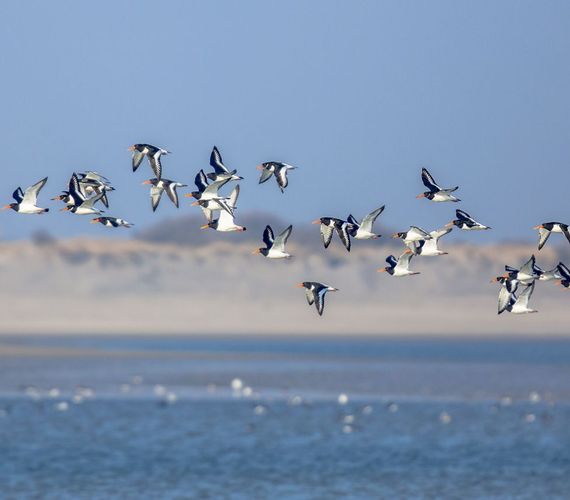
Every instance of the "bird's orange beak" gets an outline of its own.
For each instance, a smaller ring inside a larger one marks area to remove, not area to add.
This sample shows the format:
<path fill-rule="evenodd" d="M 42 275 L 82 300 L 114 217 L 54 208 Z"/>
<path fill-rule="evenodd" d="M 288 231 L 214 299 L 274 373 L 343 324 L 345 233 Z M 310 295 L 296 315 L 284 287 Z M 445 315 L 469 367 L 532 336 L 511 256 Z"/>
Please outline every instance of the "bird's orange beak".
<path fill-rule="evenodd" d="M 533 229 L 541 229 L 545 226 L 541 225 L 536 225 L 538 226 L 534 226 Z"/>
<path fill-rule="evenodd" d="M 416 199 L 420 199 L 425 197 L 425 195 L 426 194 L 422 193 L 418 195 L 417 194 Z"/>
<path fill-rule="evenodd" d="M 321 224 L 321 220 L 319 219 L 312 221 L 312 224 Z"/>
<path fill-rule="evenodd" d="M 128 151 L 134 151 L 135 149 L 134 145 L 129 147 L 128 146 Z"/>
<path fill-rule="evenodd" d="M 304 287 L 303 283 L 299 283 L 294 286 L 301 288 L 305 288 Z"/>
<path fill-rule="evenodd" d="M 378 272 L 385 272 L 387 271 L 386 268 L 381 268 L 376 271 Z"/>
<path fill-rule="evenodd" d="M 198 203 L 200 202 L 196 201 L 190 204 L 193 206 L 197 206 L 200 204 Z"/>
<path fill-rule="evenodd" d="M 183 195 L 185 196 L 183 197 L 194 197 L 194 194 L 192 193 L 188 193 Z"/>
<path fill-rule="evenodd" d="M 68 206 L 66 206 L 62 208 L 61 207 L 60 211 L 67 211 L 71 208 Z"/>
<path fill-rule="evenodd" d="M 399 237 L 398 233 L 393 233 L 391 237 L 394 238 L 399 238 Z"/>
<path fill-rule="evenodd" d="M 260 254 L 260 249 L 257 249 L 255 250 L 250 254 L 255 255 Z"/>
<path fill-rule="evenodd" d="M 100 220 L 99 218 L 95 218 L 91 220 L 90 223 L 94 224 L 99 222 Z"/>
<path fill-rule="evenodd" d="M 402 253 L 407 254 L 413 253 L 411 249 L 410 248 L 406 248 L 406 250 Z"/>
<path fill-rule="evenodd" d="M 455 224 L 452 223 L 454 222 L 452 221 L 448 223 L 443 227 L 447 228 L 451 227 Z"/>
<path fill-rule="evenodd" d="M 257 164 L 256 169 L 262 171 L 260 170 L 264 170 L 264 169 L 263 165 L 258 165 Z"/>
<path fill-rule="evenodd" d="M 11 205 L 6 205 L 2 207 L 2 210 L 5 210 L 11 208 Z"/>
<path fill-rule="evenodd" d="M 51 200 L 56 201 L 62 200 L 61 199 L 61 197 L 60 196 L 56 196 L 56 197 L 51 198 Z"/>
<path fill-rule="evenodd" d="M 204 229 L 208 229 L 210 226 L 207 224 L 203 225 L 199 228 L 203 230 Z"/>
<path fill-rule="evenodd" d="M 146 180 L 142 182 L 142 185 L 146 185 L 151 184 L 150 180 Z"/>

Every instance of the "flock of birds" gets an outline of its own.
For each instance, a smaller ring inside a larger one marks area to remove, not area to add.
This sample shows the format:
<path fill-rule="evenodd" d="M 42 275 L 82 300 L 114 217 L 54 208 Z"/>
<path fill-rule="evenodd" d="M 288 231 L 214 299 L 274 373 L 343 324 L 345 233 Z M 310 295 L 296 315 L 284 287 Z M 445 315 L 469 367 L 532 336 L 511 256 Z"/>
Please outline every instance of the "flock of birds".
<path fill-rule="evenodd" d="M 241 232 L 247 229 L 235 223 L 235 212 L 240 191 L 238 183 L 227 197 L 219 192 L 229 182 L 242 180 L 235 169 L 230 171 L 224 164 L 219 149 L 215 145 L 209 158 L 213 172 L 205 173 L 202 168 L 195 177 L 196 190 L 184 195 L 195 199 L 192 205 L 201 207 L 207 222 L 200 228 L 226 232 Z M 466 231 L 488 230 L 492 228 L 478 222 L 465 211 L 457 209 L 456 218 L 440 229 L 428 232 L 414 225 L 406 231 L 396 233 L 391 237 L 402 240 L 405 248 L 397 259 L 393 254 L 386 258 L 387 266 L 378 270 L 395 277 L 403 277 L 420 274 L 409 269 L 413 256 L 439 256 L 448 254 L 439 249 L 439 240 L 455 228 Z M 520 269 L 505 265 L 505 273 L 491 281 L 500 283 L 498 314 L 506 311 L 517 314 L 538 312 L 528 306 L 534 290 L 535 282 L 556 280 L 565 288 L 570 288 L 570 270 L 561 262 L 552 270 L 544 271 L 537 265 L 534 254 Z M 115 191 L 108 178 L 93 171 L 72 174 L 68 184 L 68 189 L 52 199 L 62 201 L 65 205 L 61 210 L 77 215 L 96 215 L 91 221 L 111 228 L 124 227 L 128 228 L 134 225 L 121 218 L 102 215 L 101 205 L 109 209 L 108 193 Z M 149 144 L 136 144 L 128 148 L 132 153 L 132 168 L 134 173 L 146 157 L 155 176 L 142 183 L 150 186 L 151 210 L 156 211 L 164 192 L 175 206 L 179 207 L 178 189 L 188 185 L 162 177 L 162 157 L 171 152 Z M 351 248 L 351 238 L 358 240 L 378 239 L 381 235 L 374 233 L 373 224 L 386 207 L 381 206 L 368 214 L 359 222 L 350 214 L 346 220 L 334 217 L 322 217 L 312 222 L 319 225 L 323 246 L 328 249 L 335 232 L 348 252 Z M 3 207 L 24 214 L 44 214 L 50 209 L 37 207 L 38 195 L 47 182 L 47 177 L 24 190 L 19 187 L 13 192 L 14 202 Z M 270 259 L 291 258 L 285 247 L 293 229 L 292 224 L 276 236 L 269 224 L 264 230 L 262 239 L 265 246 L 253 252 Z M 461 202 L 454 194 L 460 187 L 441 188 L 427 169 L 422 168 L 421 179 L 427 190 L 416 197 L 434 202 Z M 258 183 L 263 184 L 273 177 L 283 194 L 288 185 L 288 173 L 296 168 L 286 163 L 270 161 L 256 167 L 262 172 Z M 305 281 L 297 285 L 304 289 L 309 306 L 314 304 L 319 315 L 323 314 L 326 292 L 339 290 L 321 282 Z M 559 222 L 546 222 L 535 227 L 539 232 L 539 251 L 543 248 L 552 233 L 563 233 L 570 243 L 569 225 Z"/>

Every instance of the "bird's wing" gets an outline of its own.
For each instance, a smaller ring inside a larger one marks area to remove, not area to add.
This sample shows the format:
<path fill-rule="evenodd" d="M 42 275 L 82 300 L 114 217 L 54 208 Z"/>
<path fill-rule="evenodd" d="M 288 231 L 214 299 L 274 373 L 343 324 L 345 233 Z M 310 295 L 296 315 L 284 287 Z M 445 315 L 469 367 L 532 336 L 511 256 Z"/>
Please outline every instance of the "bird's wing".
<path fill-rule="evenodd" d="M 178 208 L 179 206 L 179 201 L 177 191 L 177 186 L 174 182 L 169 184 L 168 183 L 166 187 L 165 188 L 167 194 L 170 199 L 174 205 Z"/>
<path fill-rule="evenodd" d="M 100 193 L 102 193 L 101 201 L 107 209 L 108 207 L 109 209 L 109 203 L 107 195 L 105 190 L 104 190 Z"/>
<path fill-rule="evenodd" d="M 358 222 L 352 214 L 350 214 L 347 219 L 347 223 L 348 222 L 354 226 L 359 227 L 359 223 Z"/>
<path fill-rule="evenodd" d="M 273 243 L 273 248 L 277 250 L 278 251 L 284 252 L 287 241 L 292 231 L 292 225 L 288 227 L 281 233 L 275 239 Z"/>
<path fill-rule="evenodd" d="M 456 211 L 456 215 L 459 220 L 466 222 L 470 222 L 474 223 L 476 222 L 469 214 L 462 210 L 458 209 Z"/>
<path fill-rule="evenodd" d="M 435 192 L 441 190 L 440 186 L 436 183 L 433 177 L 430 173 L 426 168 L 422 168 L 422 170 L 421 175 L 423 184 L 429 189 L 429 191 Z"/>
<path fill-rule="evenodd" d="M 385 259 L 388 264 L 392 267 L 394 268 L 398 263 L 398 261 L 392 254 Z"/>
<path fill-rule="evenodd" d="M 22 203 L 28 204 L 35 205 L 37 201 L 37 197 L 40 191 L 47 182 L 47 177 L 46 177 L 26 189 L 23 196 Z"/>
<path fill-rule="evenodd" d="M 437 241 L 440 238 L 445 235 L 452 231 L 453 227 L 448 227 L 450 228 L 444 228 L 430 232 L 430 236 Z"/>
<path fill-rule="evenodd" d="M 570 271 L 566 265 L 561 262 L 560 261 L 557 267 L 558 272 L 560 273 L 565 280 L 570 280 Z"/>
<path fill-rule="evenodd" d="M 568 241 L 569 243 L 570 241 L 570 233 L 568 225 L 561 225 L 561 230 L 562 228 L 563 233 Z"/>
<path fill-rule="evenodd" d="M 71 177 L 69 182 L 68 191 L 74 202 L 75 206 L 79 206 L 84 202 L 86 198 L 84 194 L 82 193 L 77 175 L 74 172 Z"/>
<path fill-rule="evenodd" d="M 319 315 L 322 316 L 324 309 L 325 301 L 325 297 L 327 290 L 325 287 L 323 287 L 319 289 L 316 289 L 314 293 L 316 309 L 317 309 Z"/>
<path fill-rule="evenodd" d="M 335 225 L 336 230 L 343 244 L 348 251 L 350 251 L 351 247 L 351 241 L 349 231 L 349 225 L 345 223 L 339 225 Z"/>
<path fill-rule="evenodd" d="M 551 231 L 545 228 L 540 228 L 539 231 L 539 239 L 538 250 L 541 250 L 544 246 L 549 238 L 551 233 Z"/>
<path fill-rule="evenodd" d="M 227 169 L 223 164 L 221 155 L 217 147 L 214 145 L 210 158 L 210 164 L 214 170 L 217 174 L 221 174 L 228 173 Z"/>
<path fill-rule="evenodd" d="M 307 288 L 305 288 L 305 292 L 307 301 L 309 305 L 312 305 L 315 301 L 315 295 L 313 291 Z"/>
<path fill-rule="evenodd" d="M 222 180 L 215 181 L 206 187 L 202 193 L 202 196 L 205 200 L 209 197 L 214 197 L 218 196 L 218 190 L 231 180 L 229 177 Z"/>
<path fill-rule="evenodd" d="M 157 208 L 159 204 L 164 190 L 163 188 L 158 186 L 152 185 L 150 191 L 151 202 L 152 206 L 153 212 L 156 211 Z"/>
<path fill-rule="evenodd" d="M 228 205 L 233 209 L 237 208 L 237 202 L 240 192 L 240 186 L 239 184 L 234 187 L 234 188 L 230 194 L 229 197 Z"/>
<path fill-rule="evenodd" d="M 526 274 L 532 276 L 534 273 L 535 262 L 536 260 L 534 255 L 520 268 L 519 272 L 523 274 Z"/>
<path fill-rule="evenodd" d="M 208 186 L 208 182 L 205 174 L 202 168 L 199 173 L 196 176 L 194 181 L 197 188 L 200 193 L 202 193 Z"/>
<path fill-rule="evenodd" d="M 161 179 L 162 169 L 161 161 L 160 159 L 161 155 L 161 151 L 159 149 L 153 156 L 149 156 L 149 161 L 152 169 L 157 179 L 159 180 Z"/>
<path fill-rule="evenodd" d="M 523 307 L 528 308 L 528 304 L 534 290 L 535 282 L 532 282 L 532 284 L 526 287 L 521 293 L 517 299 L 517 302 L 521 304 Z"/>
<path fill-rule="evenodd" d="M 13 193 L 12 196 L 14 200 L 18 203 L 22 203 L 22 202 L 24 199 L 24 193 L 21 188 L 22 187 L 18 187 Z"/>
<path fill-rule="evenodd" d="M 320 232 L 323 243 L 325 248 L 328 248 L 332 239 L 334 228 L 330 226 L 321 223 L 320 228 Z"/>
<path fill-rule="evenodd" d="M 201 207 L 203 213 L 208 221 L 209 222 L 211 222 L 213 219 L 213 211 L 210 209 L 205 207 Z M 226 212 L 224 211 L 223 211 L 224 213 Z"/>
<path fill-rule="evenodd" d="M 498 314 L 502 313 L 507 309 L 511 302 L 512 292 L 509 291 L 506 286 L 501 286 L 499 293 L 498 302 Z"/>
<path fill-rule="evenodd" d="M 278 167 L 275 172 L 275 176 L 277 183 L 281 189 L 282 193 L 287 186 L 288 186 L 287 169 L 286 167 L 282 167 L 280 168 Z"/>
<path fill-rule="evenodd" d="M 275 237 L 274 239 L 274 234 L 272 229 L 271 226 L 267 225 L 263 233 L 263 241 L 266 246 L 268 249 L 272 247 L 274 243 Z"/>
<path fill-rule="evenodd" d="M 132 162 L 132 166 L 133 172 L 137 170 L 141 163 L 144 158 L 145 154 L 136 149 L 133 151 Z"/>
<path fill-rule="evenodd" d="M 259 179 L 259 184 L 266 182 L 269 178 L 270 179 L 273 174 L 273 171 L 266 167 L 264 167 L 261 173 L 261 175 Z"/>
<path fill-rule="evenodd" d="M 377 218 L 384 210 L 385 206 L 381 206 L 368 214 L 362 219 L 361 227 L 363 231 L 372 232 L 374 222 Z"/>
<path fill-rule="evenodd" d="M 423 237 L 425 239 L 431 239 L 432 237 L 431 235 L 424 230 L 416 226 L 410 226 L 410 230 L 415 232 L 419 235 Z"/>
<path fill-rule="evenodd" d="M 411 260 L 414 255 L 413 253 L 405 252 L 398 257 L 398 260 L 397 267 L 408 270 L 409 269 L 409 265 Z"/>

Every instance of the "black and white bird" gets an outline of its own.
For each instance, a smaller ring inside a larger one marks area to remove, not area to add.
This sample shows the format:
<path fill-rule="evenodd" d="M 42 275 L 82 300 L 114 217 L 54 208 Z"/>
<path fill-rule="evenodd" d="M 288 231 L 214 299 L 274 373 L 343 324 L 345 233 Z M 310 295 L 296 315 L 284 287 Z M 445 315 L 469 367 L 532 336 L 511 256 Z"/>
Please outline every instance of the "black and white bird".
<path fill-rule="evenodd" d="M 422 168 L 421 177 L 423 183 L 429 190 L 417 195 L 416 199 L 425 198 L 431 201 L 438 202 L 458 202 L 462 201 L 450 193 L 457 191 L 459 185 L 452 188 L 441 188 L 435 181 L 433 177 L 426 168 Z"/>
<path fill-rule="evenodd" d="M 104 194 L 103 192 L 91 197 L 87 197 L 87 195 L 82 192 L 77 174 L 73 173 L 70 179 L 68 189 L 69 201 L 61 211 L 68 211 L 77 215 L 99 215 L 102 211 L 95 207 L 95 203 L 101 200 Z"/>
<path fill-rule="evenodd" d="M 547 222 L 536 226 L 532 229 L 537 229 L 539 232 L 539 237 L 538 250 L 541 250 L 544 246 L 552 233 L 561 233 L 565 235 L 566 239 L 570 242 L 570 233 L 568 224 L 566 224 L 559 222 Z"/>
<path fill-rule="evenodd" d="M 515 280 L 525 285 L 529 285 L 539 278 L 544 271 L 536 265 L 536 257 L 533 255 L 518 269 L 506 264 L 505 269 L 506 273 L 503 277 Z"/>
<path fill-rule="evenodd" d="M 227 197 L 218 197 L 214 198 L 204 199 L 199 199 L 192 203 L 192 206 L 200 206 L 204 214 L 209 222 L 213 221 L 214 212 L 219 211 L 225 211 L 232 216 L 234 215 L 234 210 L 229 204 L 230 199 Z"/>
<path fill-rule="evenodd" d="M 359 240 L 376 239 L 382 236 L 373 232 L 373 225 L 377 218 L 384 210 L 385 206 L 384 205 L 374 210 L 365 216 L 360 223 L 350 214 L 347 220 L 354 227 L 350 235 Z"/>
<path fill-rule="evenodd" d="M 109 203 L 107 193 L 115 190 L 108 179 L 97 172 L 91 171 L 82 172 L 77 174 L 79 181 L 80 188 L 83 194 L 88 197 L 97 195 L 103 193 L 103 195 L 100 200 L 104 204 L 106 208 L 109 208 Z"/>
<path fill-rule="evenodd" d="M 221 210 L 218 219 L 213 220 L 208 222 L 208 224 L 201 226 L 201 229 L 205 229 L 210 228 L 222 232 L 241 232 L 246 231 L 246 227 L 235 224 L 234 216 L 225 210 Z M 233 211 L 237 206 L 237 201 L 240 191 L 240 187 L 238 183 L 231 192 L 227 204 Z"/>
<path fill-rule="evenodd" d="M 197 199 L 201 197 L 203 192 L 205 191 L 209 184 L 208 180 L 202 168 L 195 177 L 194 183 L 195 183 L 197 190 L 190 193 L 183 195 L 186 197 L 193 197 Z"/>
<path fill-rule="evenodd" d="M 242 177 L 237 175 L 237 170 L 229 171 L 223 163 L 221 155 L 217 147 L 214 146 L 210 156 L 210 165 L 215 171 L 207 174 L 207 177 L 213 181 L 217 181 L 226 179 L 235 181 L 244 179 Z"/>
<path fill-rule="evenodd" d="M 19 213 L 26 214 L 40 214 L 48 212 L 49 208 L 41 208 L 37 206 L 37 199 L 39 193 L 46 183 L 48 178 L 46 177 L 29 187 L 24 191 L 19 187 L 13 192 L 12 197 L 16 201 L 4 206 L 3 209 L 11 209 Z"/>
<path fill-rule="evenodd" d="M 266 246 L 258 249 L 253 254 L 260 254 L 271 259 L 291 258 L 291 255 L 285 251 L 285 246 L 292 231 L 292 225 L 289 226 L 275 238 L 271 226 L 267 225 L 263 234 L 263 241 Z"/>
<path fill-rule="evenodd" d="M 330 217 L 322 217 L 312 222 L 314 224 L 320 224 L 320 233 L 325 248 L 328 248 L 332 239 L 333 233 L 336 231 L 346 249 L 350 252 L 351 246 L 350 234 L 355 231 L 354 225 L 341 219 Z"/>
<path fill-rule="evenodd" d="M 423 240 L 416 242 L 412 242 L 410 249 L 412 250 L 415 255 L 428 256 L 426 257 L 446 255 L 449 253 L 440 250 L 438 245 L 439 239 L 447 234 L 452 231 L 452 228 L 443 228 L 439 230 L 435 230 L 430 232 L 431 239 Z"/>
<path fill-rule="evenodd" d="M 386 272 L 391 275 L 397 277 L 402 277 L 420 274 L 419 272 L 414 272 L 409 269 L 410 262 L 414 255 L 412 251 L 408 247 L 397 260 L 392 254 L 386 258 L 386 262 L 390 265 L 383 268 L 378 269 L 378 272 Z"/>
<path fill-rule="evenodd" d="M 143 182 L 144 185 L 150 185 L 150 195 L 153 212 L 156 211 L 161 199 L 163 192 L 166 192 L 168 196 L 174 205 L 179 209 L 179 200 L 177 190 L 178 187 L 186 187 L 187 185 L 179 182 L 163 178 L 161 179 L 153 178 Z"/>
<path fill-rule="evenodd" d="M 105 217 L 98 217 L 91 220 L 90 222 L 94 224 L 99 223 L 107 227 L 117 228 L 118 227 L 124 227 L 129 228 L 135 225 L 123 219 L 107 216 Z"/>
<path fill-rule="evenodd" d="M 296 169 L 296 167 L 290 165 L 282 162 L 270 162 L 266 162 L 259 165 L 256 168 L 262 172 L 259 181 L 259 185 L 270 179 L 274 174 L 277 184 L 283 194 L 288 184 L 287 172 L 291 170 Z"/>
<path fill-rule="evenodd" d="M 469 214 L 462 210 L 456 210 L 456 215 L 457 219 L 452 221 L 445 226 L 447 227 L 451 227 L 454 225 L 460 229 L 465 230 L 486 230 L 491 229 L 491 227 L 483 225 L 472 218 Z"/>
<path fill-rule="evenodd" d="M 204 200 L 220 198 L 219 190 L 231 180 L 230 178 L 227 178 L 215 181 L 209 184 L 202 182 L 206 179 L 203 176 L 203 171 L 200 171 L 197 175 L 195 179 L 195 183 L 198 187 L 198 191 L 194 191 L 185 195 L 185 197 L 193 197 L 199 200 Z"/>
<path fill-rule="evenodd" d="M 148 144 L 134 144 L 127 149 L 133 152 L 132 159 L 132 168 L 134 173 L 136 171 L 142 162 L 145 156 L 148 158 L 151 167 L 157 179 L 161 180 L 162 174 L 161 156 L 172 153 L 170 151 Z"/>
<path fill-rule="evenodd" d="M 416 226 L 410 226 L 409 230 L 405 232 L 398 232 L 393 234 L 391 238 L 399 239 L 403 240 L 404 244 L 414 253 L 416 244 L 417 243 L 423 240 L 429 240 L 433 238 L 429 233 L 422 229 Z"/>
<path fill-rule="evenodd" d="M 565 264 L 559 263 L 556 267 L 550 270 L 544 271 L 543 270 L 539 277 L 539 281 L 547 281 L 560 280 L 562 277 L 559 270 L 559 266 Z"/>
<path fill-rule="evenodd" d="M 558 271 L 561 276 L 560 285 L 567 289 L 570 288 L 570 270 L 566 265 L 561 262 L 560 262 L 558 266 Z"/>
<path fill-rule="evenodd" d="M 324 308 L 325 300 L 325 296 L 327 292 L 332 291 L 338 291 L 338 289 L 322 283 L 316 282 L 302 282 L 297 285 L 298 287 L 305 288 L 306 297 L 307 301 L 310 306 L 315 304 L 318 314 L 322 316 Z"/>

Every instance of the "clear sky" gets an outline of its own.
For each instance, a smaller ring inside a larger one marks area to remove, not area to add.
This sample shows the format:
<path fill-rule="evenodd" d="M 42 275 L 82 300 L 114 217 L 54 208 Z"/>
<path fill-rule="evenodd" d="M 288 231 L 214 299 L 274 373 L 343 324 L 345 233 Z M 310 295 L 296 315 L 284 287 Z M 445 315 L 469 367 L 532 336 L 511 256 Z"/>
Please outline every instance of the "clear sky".
<path fill-rule="evenodd" d="M 197 170 L 208 165 L 210 149 L 217 144 L 229 168 L 237 168 L 244 177 L 239 211 L 269 210 L 297 224 L 324 215 L 346 217 L 350 211 L 358 217 L 382 203 L 387 205 L 384 223 L 399 229 L 415 223 L 429 229 L 449 221 L 457 205 L 432 203 L 414 198 L 423 189 L 418 172 L 426 165 L 442 185 L 460 185 L 461 207 L 496 231 L 472 236 L 479 242 L 500 238 L 535 238 L 530 226 L 549 220 L 570 221 L 570 48 L 570 2 L 490 1 L 486 2 L 430 1 L 246 1 L 84 2 L 54 1 L 3 2 L 1 35 L 2 59 L 0 130 L 3 164 L 0 202 L 8 203 L 16 186 L 26 187 L 47 174 L 50 179 L 42 194 L 42 205 L 53 209 L 47 216 L 23 216 L 10 211 L 0 212 L 0 238 L 21 238 L 42 227 L 60 236 L 111 234 L 105 228 L 88 224 L 89 218 L 58 212 L 60 205 L 48 200 L 65 188 L 70 172 L 93 169 L 110 177 L 117 189 L 111 199 L 110 215 L 125 217 L 141 227 L 177 214 L 166 198 L 155 215 L 151 212 L 147 188 L 140 183 L 151 176 L 146 163 L 133 175 L 127 147 L 136 142 L 148 142 L 174 151 L 163 163 L 165 177 L 191 183 Z M 273 182 L 257 186 L 257 163 L 277 159 L 300 167 L 290 175 L 290 188 L 283 196 Z M 197 209 L 185 198 L 178 213 Z"/>

